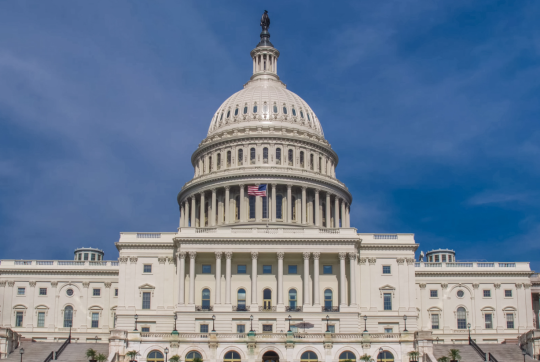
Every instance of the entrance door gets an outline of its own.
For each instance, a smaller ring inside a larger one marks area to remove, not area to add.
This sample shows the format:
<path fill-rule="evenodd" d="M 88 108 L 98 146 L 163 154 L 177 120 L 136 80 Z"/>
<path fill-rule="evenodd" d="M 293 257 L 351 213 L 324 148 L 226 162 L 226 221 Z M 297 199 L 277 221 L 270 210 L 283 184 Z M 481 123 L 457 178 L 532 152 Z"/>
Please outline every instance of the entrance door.
<path fill-rule="evenodd" d="M 379 354 L 377 358 L 377 362 L 394 362 L 394 357 L 392 353 L 388 351 L 384 351 L 380 353 Z"/>
<path fill-rule="evenodd" d="M 272 306 L 271 295 L 272 293 L 270 289 L 265 289 L 263 292 L 263 302 L 264 310 L 271 310 Z"/>
<path fill-rule="evenodd" d="M 277 353 L 273 351 L 267 351 L 263 356 L 262 361 L 265 362 L 279 362 L 279 357 Z"/>

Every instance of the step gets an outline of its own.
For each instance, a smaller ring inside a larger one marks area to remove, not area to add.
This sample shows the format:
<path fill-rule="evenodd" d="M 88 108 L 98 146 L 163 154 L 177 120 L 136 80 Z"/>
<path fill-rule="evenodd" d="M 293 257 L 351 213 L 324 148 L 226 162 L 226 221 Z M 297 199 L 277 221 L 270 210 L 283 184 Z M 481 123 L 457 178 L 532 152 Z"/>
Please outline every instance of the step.
<path fill-rule="evenodd" d="M 435 344 L 433 347 L 434 355 L 437 359 L 444 356 L 448 357 L 451 349 L 459 349 L 461 357 L 461 361 L 466 362 L 484 362 L 484 360 L 473 348 L 473 347 L 467 344 Z"/>
<path fill-rule="evenodd" d="M 486 353 L 490 353 L 500 362 L 506 362 L 523 361 L 523 357 L 521 348 L 517 345 L 511 344 L 481 344 L 477 345 Z M 536 361 L 531 357 L 526 354 L 525 359 L 526 362 L 532 361 Z"/>
<path fill-rule="evenodd" d="M 58 358 L 57 361 L 62 362 L 88 362 L 88 358 L 86 356 L 86 351 L 91 348 L 95 350 L 99 355 L 99 353 L 104 354 L 107 358 L 109 354 L 109 345 L 106 343 L 70 343 Z"/>
<path fill-rule="evenodd" d="M 63 343 L 51 342 L 33 342 L 25 340 L 20 344 L 19 348 L 10 354 L 7 359 L 1 361 L 7 361 L 20 362 L 21 359 L 20 348 L 24 348 L 23 360 L 28 362 L 33 361 L 41 362 L 44 361 L 49 354 L 53 351 L 57 350 L 61 347 Z"/>

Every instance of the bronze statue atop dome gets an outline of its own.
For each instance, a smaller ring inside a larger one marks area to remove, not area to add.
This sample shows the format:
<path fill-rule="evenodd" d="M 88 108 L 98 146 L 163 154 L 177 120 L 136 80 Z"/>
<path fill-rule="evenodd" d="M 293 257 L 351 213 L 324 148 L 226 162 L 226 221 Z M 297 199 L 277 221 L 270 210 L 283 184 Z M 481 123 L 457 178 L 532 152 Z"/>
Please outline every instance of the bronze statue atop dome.
<path fill-rule="evenodd" d="M 261 40 L 257 46 L 258 47 L 266 46 L 271 47 L 273 47 L 272 43 L 269 41 L 270 35 L 268 31 L 268 29 L 270 25 L 270 19 L 268 15 L 268 11 L 266 10 L 265 9 L 264 13 L 261 18 L 260 26 L 262 27 L 262 31 L 260 35 Z"/>
<path fill-rule="evenodd" d="M 270 19 L 268 15 L 268 11 L 266 10 L 265 9 L 263 16 L 262 14 L 261 21 L 260 26 L 261 26 L 263 31 L 267 31 L 270 25 Z"/>

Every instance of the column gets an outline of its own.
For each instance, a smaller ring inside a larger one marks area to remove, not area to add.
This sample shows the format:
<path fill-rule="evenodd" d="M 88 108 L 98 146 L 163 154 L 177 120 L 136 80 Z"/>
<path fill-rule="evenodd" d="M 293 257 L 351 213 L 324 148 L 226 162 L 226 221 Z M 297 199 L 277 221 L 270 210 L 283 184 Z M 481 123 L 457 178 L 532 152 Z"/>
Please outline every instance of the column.
<path fill-rule="evenodd" d="M 315 200 L 314 204 L 315 220 L 315 225 L 318 227 L 320 227 L 320 210 L 319 193 L 319 189 L 315 189 Z"/>
<path fill-rule="evenodd" d="M 184 227 L 189 227 L 190 211 L 190 206 L 189 201 L 187 198 L 184 203 L 185 205 L 185 214 L 184 223 Z"/>
<path fill-rule="evenodd" d="M 178 296 L 178 304 L 180 305 L 184 305 L 185 303 L 185 261 L 186 253 L 184 252 L 179 252 L 178 255 L 179 262 L 178 265 L 179 285 Z"/>
<path fill-rule="evenodd" d="M 240 184 L 240 194 L 239 217 L 241 222 L 245 221 L 244 211 L 245 207 L 244 192 L 244 184 Z"/>
<path fill-rule="evenodd" d="M 320 274 L 319 263 L 320 254 L 319 252 L 315 252 L 313 253 L 314 265 L 314 275 L 313 296 L 313 305 L 318 307 L 319 306 L 320 306 L 319 283 L 319 272 Z"/>
<path fill-rule="evenodd" d="M 231 266 L 232 252 L 225 252 L 226 260 L 226 294 L 225 303 L 228 305 L 232 304 L 231 303 Z"/>
<path fill-rule="evenodd" d="M 225 222 L 226 224 L 230 223 L 230 186 L 225 186 L 225 197 L 224 201 L 225 211 Z"/>
<path fill-rule="evenodd" d="M 179 228 L 182 228 L 184 223 L 185 214 L 184 203 L 182 202 L 180 206 L 180 215 Z"/>
<path fill-rule="evenodd" d="M 341 226 L 342 228 L 346 227 L 346 211 L 345 213 L 346 207 L 345 202 L 343 199 L 341 202 Z"/>
<path fill-rule="evenodd" d="M 197 196 L 193 195 L 191 197 L 192 204 L 191 215 L 191 227 L 196 227 L 196 197 Z"/>
<path fill-rule="evenodd" d="M 290 223 L 292 222 L 292 186 L 293 185 L 289 184 L 287 186 L 287 222 Z"/>
<path fill-rule="evenodd" d="M 350 228 L 350 205 L 348 204 L 346 208 L 346 216 L 347 228 Z"/>
<path fill-rule="evenodd" d="M 344 252 L 341 252 L 338 254 L 340 261 L 340 305 L 342 307 L 346 307 L 347 305 L 346 290 L 346 279 L 345 262 L 346 254 L 348 254 Z"/>
<path fill-rule="evenodd" d="M 257 306 L 257 266 L 258 252 L 251 252 L 252 261 L 252 265 L 251 286 L 252 291 L 251 289 L 252 294 L 251 299 L 251 304 Z"/>
<path fill-rule="evenodd" d="M 277 184 L 273 183 L 275 184 L 272 184 L 272 201 L 271 210 L 272 208 L 271 215 L 271 221 L 274 222 L 276 221 L 276 202 L 277 194 L 276 187 L 277 189 Z"/>
<path fill-rule="evenodd" d="M 339 203 L 340 201 L 338 197 L 336 196 L 335 195 L 334 206 L 334 226 L 335 228 L 339 228 Z"/>
<path fill-rule="evenodd" d="M 283 266 L 284 252 L 279 252 L 277 253 L 278 265 L 278 283 L 277 294 L 278 306 L 284 305 L 283 300 Z"/>
<path fill-rule="evenodd" d="M 331 228 L 332 226 L 330 222 L 331 219 L 330 218 L 331 202 L 330 195 L 327 191 L 326 196 L 326 216 L 325 214 L 326 219 L 326 223 L 325 227 L 327 228 Z"/>
<path fill-rule="evenodd" d="M 189 251 L 190 261 L 190 271 L 189 292 L 189 304 L 194 305 L 195 301 L 195 260 L 197 252 L 192 251 L 190 253 Z"/>
<path fill-rule="evenodd" d="M 349 253 L 350 273 L 350 305 L 352 306 L 356 306 L 356 294 L 355 275 L 356 253 Z"/>
<path fill-rule="evenodd" d="M 215 270 L 215 304 L 221 304 L 221 262 L 222 252 L 220 251 L 216 251 L 215 254 L 216 259 Z"/>
<path fill-rule="evenodd" d="M 303 299 L 303 305 L 305 306 L 309 306 L 310 304 L 309 291 L 309 268 L 310 252 L 305 252 L 303 253 L 304 263 L 304 269 L 303 280 L 304 284 Z"/>
<path fill-rule="evenodd" d="M 201 192 L 200 195 L 200 216 L 199 227 L 202 228 L 206 226 L 205 223 L 205 196 L 204 192 Z"/>
<path fill-rule="evenodd" d="M 211 216 L 211 220 L 209 224 L 212 226 L 215 226 L 216 224 L 216 190 L 214 187 L 212 190 L 212 197 Z"/>
<path fill-rule="evenodd" d="M 307 216 L 306 218 L 307 213 L 306 192 L 307 187 L 303 186 L 302 189 L 302 223 L 304 226 L 307 222 Z"/>

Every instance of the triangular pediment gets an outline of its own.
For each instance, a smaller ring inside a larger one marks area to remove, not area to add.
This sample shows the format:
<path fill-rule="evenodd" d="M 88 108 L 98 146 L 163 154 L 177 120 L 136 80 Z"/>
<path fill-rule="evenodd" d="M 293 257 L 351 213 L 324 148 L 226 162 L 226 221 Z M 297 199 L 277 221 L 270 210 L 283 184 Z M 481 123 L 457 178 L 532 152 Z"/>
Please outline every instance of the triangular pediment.
<path fill-rule="evenodd" d="M 144 284 L 140 286 L 139 285 L 139 289 L 155 289 L 155 286 L 154 286 L 150 284 L 146 283 Z"/>

